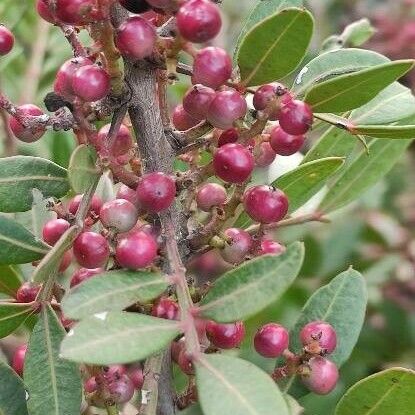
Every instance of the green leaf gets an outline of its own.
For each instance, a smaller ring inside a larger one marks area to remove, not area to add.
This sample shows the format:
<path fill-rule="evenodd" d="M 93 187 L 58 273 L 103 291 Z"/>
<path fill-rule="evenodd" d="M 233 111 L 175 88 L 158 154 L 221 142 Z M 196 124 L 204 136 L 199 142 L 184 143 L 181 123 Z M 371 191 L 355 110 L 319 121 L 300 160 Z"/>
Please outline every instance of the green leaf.
<path fill-rule="evenodd" d="M 355 133 L 372 137 L 388 139 L 411 139 L 415 138 L 415 125 L 356 125 L 353 129 Z"/>
<path fill-rule="evenodd" d="M 414 65 L 414 60 L 402 60 L 400 61 L 390 62 L 363 70 L 350 74 L 345 74 L 313 86 L 306 95 L 305 101 L 313 107 L 314 112 L 343 112 L 351 110 L 361 106 L 365 104 L 375 97 L 381 91 L 408 72 Z"/>
<path fill-rule="evenodd" d="M 252 260 L 228 272 L 216 281 L 213 287 L 203 299 L 200 304 L 199 312 L 202 317 L 212 319 L 218 322 L 226 323 L 245 319 L 256 314 L 279 298 L 293 282 L 301 268 L 304 256 L 304 248 L 301 243 L 297 242 L 288 246 L 286 252 L 278 256 L 263 256 Z"/>
<path fill-rule="evenodd" d="M 48 133 L 48 137 L 50 144 L 49 146 L 52 160 L 57 164 L 65 168 L 69 166 L 70 157 L 75 148 L 74 140 L 72 135 L 67 132 L 63 132 L 59 131 L 52 134 Z"/>
<path fill-rule="evenodd" d="M 61 350 L 63 357 L 73 361 L 103 365 L 121 363 L 128 363 L 142 360 L 158 352 L 168 345 L 180 332 L 177 322 L 135 313 L 121 312 L 103 312 L 90 317 L 83 320 L 72 329 L 62 343 Z"/>
<path fill-rule="evenodd" d="M 4 293 L 11 297 L 15 297 L 17 291 L 21 284 L 22 284 L 23 280 L 20 274 L 15 267 L 11 266 L 0 266 L 0 293 Z"/>
<path fill-rule="evenodd" d="M 332 186 L 320 205 L 320 209 L 326 213 L 337 209 L 346 205 L 356 199 L 360 196 L 388 173 L 394 165 L 401 157 L 411 143 L 411 140 L 391 140 L 373 139 L 369 144 L 369 155 L 362 149 L 360 155 L 355 158 L 343 171 L 336 181 Z"/>
<path fill-rule="evenodd" d="M 65 335 L 65 331 L 51 307 L 48 306 L 42 309 L 39 319 L 31 335 L 25 359 L 24 378 L 28 391 L 29 397 L 28 404 L 29 415 L 43 415 L 47 414 L 62 415 L 79 415 L 82 397 L 82 384 L 79 370 L 76 364 L 62 359 L 59 355 L 60 344 Z"/>
<path fill-rule="evenodd" d="M 0 361 L 0 414 L 7 415 L 27 415 L 26 398 L 26 393 L 22 379 L 4 362 Z"/>
<path fill-rule="evenodd" d="M 190 406 L 183 410 L 178 412 L 179 415 L 203 415 L 203 413 L 199 405 L 200 404 L 195 404 L 191 406 Z"/>
<path fill-rule="evenodd" d="M 84 193 L 94 184 L 100 175 L 100 173 L 96 166 L 96 156 L 92 148 L 85 145 L 79 145 L 72 154 L 69 164 L 68 171 L 68 176 L 72 189 L 77 193 Z"/>
<path fill-rule="evenodd" d="M 363 18 L 346 26 L 346 27 L 341 35 L 341 39 L 343 43 L 348 45 L 355 46 L 359 46 L 363 44 L 367 41 L 376 33 L 376 30 L 371 24 L 368 18 Z"/>
<path fill-rule="evenodd" d="M 54 197 L 59 198 L 67 194 L 69 190 L 69 184 L 67 178 L 67 171 L 63 168 L 48 160 L 36 157 L 20 156 L 0 158 L 0 212 L 21 212 L 30 210 L 33 202 L 32 190 L 37 189 L 42 193 L 44 197 Z"/>
<path fill-rule="evenodd" d="M 360 381 L 349 389 L 339 402 L 336 408 L 335 415 L 413 415 L 415 404 L 415 371 L 402 368 L 391 368 L 368 377 Z"/>
<path fill-rule="evenodd" d="M 152 300 L 162 294 L 168 288 L 168 283 L 163 274 L 143 271 L 139 272 L 117 270 L 98 275 L 73 288 L 64 298 L 62 302 L 62 306 L 65 314 L 68 318 L 79 319 L 86 316 L 105 311 L 122 310 L 136 302 L 140 302 L 144 303 Z"/>
<path fill-rule="evenodd" d="M 27 263 L 41 259 L 48 251 L 48 246 L 42 242 L 35 239 L 34 235 L 25 229 L 22 225 L 5 216 L 0 215 L 0 265 L 11 264 L 20 264 Z"/>
<path fill-rule="evenodd" d="M 196 379 L 200 404 L 205 415 L 231 414 L 236 415 L 289 415 L 288 407 L 280 390 L 267 374 L 251 363 L 235 357 L 215 354 L 209 354 L 200 358 L 196 365 Z"/>
<path fill-rule="evenodd" d="M 241 74 L 241 82 L 248 86 L 259 85 L 280 79 L 288 75 L 296 69 L 304 57 L 312 37 L 314 23 L 312 15 L 306 9 L 290 8 L 277 13 L 254 26 L 245 36 L 237 53 L 237 60 Z"/>
<path fill-rule="evenodd" d="M 6 337 L 18 328 L 34 311 L 32 305 L 28 304 L 6 303 L 0 303 L 0 338 Z"/>

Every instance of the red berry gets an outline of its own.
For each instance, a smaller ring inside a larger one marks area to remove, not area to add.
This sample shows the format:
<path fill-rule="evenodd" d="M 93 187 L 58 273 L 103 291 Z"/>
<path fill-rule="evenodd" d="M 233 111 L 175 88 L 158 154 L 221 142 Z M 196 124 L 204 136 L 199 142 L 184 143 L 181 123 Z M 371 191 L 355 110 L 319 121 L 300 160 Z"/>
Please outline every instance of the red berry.
<path fill-rule="evenodd" d="M 300 150 L 304 143 L 305 139 L 304 135 L 299 135 L 295 136 L 287 133 L 279 126 L 275 126 L 271 131 L 270 136 L 270 144 L 273 150 L 278 154 L 284 156 L 289 156 L 296 153 Z"/>
<path fill-rule="evenodd" d="M 130 202 L 138 209 L 139 209 L 139 203 L 137 195 L 137 192 L 129 187 L 123 184 L 122 184 L 119 189 L 116 195 L 117 200 L 118 199 L 124 199 Z"/>
<path fill-rule="evenodd" d="M 107 381 L 110 382 L 120 379 L 123 375 L 125 375 L 127 370 L 125 366 L 120 364 L 115 364 L 105 367 L 104 368 L 104 375 Z"/>
<path fill-rule="evenodd" d="M 9 126 L 16 138 L 24 142 L 29 143 L 34 142 L 38 140 L 43 136 L 45 132 L 45 127 L 41 126 L 34 129 L 29 128 L 25 128 L 15 117 L 10 117 L 9 122 Z M 35 105 L 29 104 L 18 106 L 19 116 L 27 117 L 34 116 L 39 116 L 44 115 L 43 111 Z"/>
<path fill-rule="evenodd" d="M 176 194 L 176 186 L 173 178 L 161 172 L 154 172 L 144 175 L 141 179 L 136 189 L 138 198 L 140 204 L 147 212 L 156 213 L 166 210 L 172 205 Z"/>
<path fill-rule="evenodd" d="M 213 321 L 209 321 L 206 326 L 206 333 L 208 338 L 212 343 L 215 346 L 222 349 L 231 349 L 239 346 L 242 342 L 245 335 L 245 330 L 243 322 L 240 321 L 238 322 L 226 324 L 220 324 Z"/>
<path fill-rule="evenodd" d="M 258 167 L 266 167 L 272 164 L 276 158 L 276 154 L 269 142 L 263 142 L 254 147 L 254 151 L 255 163 Z"/>
<path fill-rule="evenodd" d="M 303 135 L 312 127 L 313 119 L 313 113 L 311 107 L 303 101 L 295 100 L 289 100 L 282 107 L 280 111 L 279 118 L 279 123 L 281 128 L 287 133 L 296 136 Z"/>
<path fill-rule="evenodd" d="M 129 377 L 133 384 L 135 389 L 141 389 L 144 383 L 144 376 L 142 368 L 139 366 L 133 366 L 128 369 L 127 376 Z"/>
<path fill-rule="evenodd" d="M 321 356 L 317 356 L 310 359 L 308 363 L 309 368 L 311 372 L 310 374 L 301 376 L 302 381 L 309 390 L 315 393 L 320 395 L 324 395 L 330 393 L 335 387 L 337 383 L 339 375 L 338 370 L 335 364 Z"/>
<path fill-rule="evenodd" d="M 259 185 L 249 188 L 245 193 L 243 199 L 244 208 L 247 214 L 255 221 L 266 224 L 280 221 L 288 212 L 288 200 L 285 194 L 281 190 L 265 185 Z"/>
<path fill-rule="evenodd" d="M 131 400 L 133 396 L 135 391 L 133 383 L 127 375 L 123 375 L 121 378 L 113 381 L 108 384 L 108 390 L 111 396 L 115 403 L 122 404 L 120 403 L 125 403 Z"/>
<path fill-rule="evenodd" d="M 218 139 L 218 147 L 222 147 L 223 145 L 237 142 L 239 138 L 239 134 L 238 130 L 234 128 L 231 128 L 226 130 L 221 133 Z"/>
<path fill-rule="evenodd" d="M 43 0 L 37 0 L 36 6 L 39 16 L 43 18 L 46 21 L 50 23 L 54 24 L 56 20 L 49 8 L 48 4 Z"/>
<path fill-rule="evenodd" d="M 65 252 L 61 260 L 60 265 L 58 271 L 61 273 L 65 272 L 69 267 L 72 261 L 73 257 L 73 255 L 72 250 L 70 250 Z"/>
<path fill-rule="evenodd" d="M 177 363 L 180 368 L 184 374 L 191 376 L 195 374 L 195 372 L 193 364 L 187 352 L 183 346 L 181 350 L 178 355 L 177 359 Z"/>
<path fill-rule="evenodd" d="M 210 105 L 212 101 L 215 97 L 215 92 L 213 89 L 200 84 L 198 84 L 191 87 L 186 94 L 183 99 L 183 107 L 186 112 L 192 117 L 199 120 L 205 119 Z"/>
<path fill-rule="evenodd" d="M 76 239 L 73 246 L 73 250 L 76 260 L 82 267 L 89 268 L 97 268 L 105 265 L 108 260 L 110 253 L 108 242 L 103 236 L 94 232 L 88 231 L 80 234 Z"/>
<path fill-rule="evenodd" d="M 148 10 L 149 8 L 149 4 L 144 0 L 119 0 L 119 3 L 125 8 L 132 13 L 139 14 L 144 12 Z"/>
<path fill-rule="evenodd" d="M 90 215 L 92 213 L 97 216 L 99 215 L 100 210 L 102 206 L 102 202 L 101 200 L 98 196 L 94 195 L 92 198 L 89 210 Z M 76 195 L 69 203 L 68 210 L 72 215 L 76 215 L 83 197 L 83 195 Z"/>
<path fill-rule="evenodd" d="M 261 240 L 260 248 L 258 254 L 259 255 L 264 255 L 269 254 L 278 255 L 284 252 L 285 251 L 285 247 L 277 242 L 270 239 L 265 238 Z"/>
<path fill-rule="evenodd" d="M 226 243 L 225 247 L 221 250 L 221 254 L 224 260 L 228 262 L 233 264 L 237 264 L 241 263 L 252 248 L 253 241 L 251 235 L 243 229 L 233 228 L 228 228 L 224 233 L 228 240 Z"/>
<path fill-rule="evenodd" d="M 317 341 L 322 349 L 327 353 L 331 353 L 335 350 L 337 343 L 337 337 L 335 329 L 328 323 L 321 321 L 314 321 L 309 323 L 303 327 L 300 333 L 300 339 L 303 345 L 306 346 L 312 342 Z"/>
<path fill-rule="evenodd" d="M 134 205 L 130 202 L 124 199 L 117 199 L 107 202 L 101 207 L 100 214 L 100 220 L 103 225 L 107 228 L 113 229 L 118 232 L 126 232 L 130 230 L 134 227 L 137 222 L 138 218 L 138 212 Z"/>
<path fill-rule="evenodd" d="M 84 389 L 86 393 L 91 393 L 95 392 L 98 388 L 98 386 L 95 377 L 91 377 L 84 382 Z"/>
<path fill-rule="evenodd" d="M 236 120 L 244 117 L 247 110 L 247 105 L 243 96 L 235 90 L 230 89 L 218 92 L 210 105 L 207 116 L 208 121 L 216 128 L 225 129 L 230 128 Z"/>
<path fill-rule="evenodd" d="M 12 49 L 14 45 L 14 36 L 10 30 L 3 25 L 0 25 L 0 56 L 7 55 Z"/>
<path fill-rule="evenodd" d="M 260 111 L 265 110 L 274 100 L 277 104 L 277 98 L 282 96 L 287 93 L 287 89 L 282 84 L 276 83 L 272 84 L 264 85 L 257 89 L 253 97 L 253 104 L 255 109 Z M 269 119 L 274 120 L 278 119 L 279 113 L 279 108 L 277 108 L 270 114 Z"/>
<path fill-rule="evenodd" d="M 261 355 L 268 358 L 275 358 L 281 355 L 288 348 L 289 344 L 289 335 L 287 330 L 282 326 L 278 324 L 274 323 L 270 323 L 263 326 L 256 334 L 254 338 L 254 342 L 255 350 Z"/>
<path fill-rule="evenodd" d="M 77 26 L 86 24 L 91 23 L 97 20 L 101 20 L 105 17 L 97 11 L 97 7 L 96 0 L 56 0 L 56 15 L 57 19 L 64 23 Z"/>
<path fill-rule="evenodd" d="M 133 146 L 133 139 L 131 135 L 130 130 L 126 126 L 122 124 L 113 142 L 112 148 L 110 149 L 112 156 L 118 157 L 124 155 L 130 151 Z M 103 144 L 107 137 L 110 130 L 111 125 L 107 124 L 100 129 L 98 135 L 98 142 L 97 144 L 99 149 L 103 148 Z"/>
<path fill-rule="evenodd" d="M 254 158 L 250 151 L 240 144 L 236 143 L 234 144 L 227 144 L 219 148 L 215 153 L 213 157 L 213 164 L 216 175 L 224 181 L 232 183 L 242 183 L 250 177 L 254 167 Z"/>
<path fill-rule="evenodd" d="M 166 297 L 162 297 L 156 302 L 152 308 L 151 314 L 155 317 L 171 320 L 178 320 L 179 316 L 179 307 L 177 303 L 170 298 Z"/>
<path fill-rule="evenodd" d="M 145 19 L 139 16 L 129 17 L 119 28 L 116 39 L 117 47 L 122 55 L 132 59 L 140 60 L 152 56 L 155 45 L 156 39 L 156 32 L 154 26 Z"/>
<path fill-rule="evenodd" d="M 223 85 L 231 77 L 232 71 L 232 60 L 225 50 L 218 47 L 207 47 L 200 50 L 197 54 L 194 60 L 192 82 L 194 84 L 202 84 L 211 88 L 216 89 Z"/>
<path fill-rule="evenodd" d="M 75 95 L 87 102 L 92 102 L 100 100 L 107 96 L 110 91 L 110 76 L 104 69 L 96 65 L 86 65 L 77 70 L 72 79 L 72 87 Z"/>
<path fill-rule="evenodd" d="M 15 371 L 19 376 L 23 376 L 24 365 L 26 350 L 27 352 L 27 344 L 23 344 L 23 345 L 18 346 L 15 350 L 13 357 L 12 364 L 12 366 Z"/>
<path fill-rule="evenodd" d="M 222 23 L 219 8 L 212 2 L 208 0 L 189 0 L 180 7 L 178 13 L 176 14 L 177 26 L 180 33 L 186 40 L 195 43 L 204 43 L 214 38 L 220 31 Z"/>
<path fill-rule="evenodd" d="M 19 288 L 16 293 L 16 298 L 17 302 L 22 303 L 29 303 L 34 302 L 40 289 L 40 286 L 35 285 L 30 282 L 24 282 Z"/>
<path fill-rule="evenodd" d="M 86 269 L 88 268 L 81 268 L 76 271 L 73 274 L 70 281 L 70 286 L 71 288 L 96 275 L 103 273 L 105 270 L 102 268 Z"/>
<path fill-rule="evenodd" d="M 172 121 L 175 128 L 180 131 L 185 131 L 199 124 L 201 120 L 193 117 L 186 111 L 182 105 L 177 105 L 174 109 L 172 115 Z"/>
<path fill-rule="evenodd" d="M 220 206 L 226 202 L 227 198 L 227 194 L 226 190 L 222 185 L 215 183 L 206 183 L 199 188 L 196 195 L 196 202 L 199 209 L 206 212 L 210 212 L 213 207 Z"/>
<path fill-rule="evenodd" d="M 69 222 L 63 219 L 54 219 L 47 222 L 43 227 L 42 232 L 43 240 L 48 244 L 52 246 L 56 243 L 70 226 Z"/>
<path fill-rule="evenodd" d="M 156 257 L 158 248 L 157 243 L 152 236 L 142 231 L 137 231 L 121 239 L 118 243 L 116 249 L 116 260 L 121 267 L 131 269 L 133 270 L 147 267 L 152 264 Z"/>
<path fill-rule="evenodd" d="M 193 272 L 198 278 L 198 280 L 202 279 L 206 279 L 208 280 L 217 277 L 224 272 L 230 267 L 229 264 L 224 261 L 220 254 L 217 250 L 212 250 L 200 255 L 195 257 L 191 263 L 191 268 Z"/>

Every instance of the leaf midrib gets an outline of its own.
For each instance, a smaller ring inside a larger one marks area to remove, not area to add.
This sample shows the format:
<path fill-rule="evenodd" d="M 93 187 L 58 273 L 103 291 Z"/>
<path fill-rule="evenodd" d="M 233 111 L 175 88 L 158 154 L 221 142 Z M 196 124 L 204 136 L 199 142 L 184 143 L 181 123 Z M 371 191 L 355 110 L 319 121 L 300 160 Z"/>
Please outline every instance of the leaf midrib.
<path fill-rule="evenodd" d="M 8 237 L 3 234 L 0 233 L 0 240 L 2 240 L 11 244 L 30 251 L 42 254 L 46 254 L 49 250 L 44 250 L 39 247 L 37 247 L 32 245 L 24 244 L 26 243 L 20 241 L 13 238 Z"/>
<path fill-rule="evenodd" d="M 67 178 L 63 177 L 51 176 L 42 176 L 38 175 L 40 176 L 23 176 L 3 177 L 5 178 L 0 177 L 0 184 L 8 184 L 8 183 L 12 184 L 17 182 L 30 181 L 59 181 L 66 182 Z"/>

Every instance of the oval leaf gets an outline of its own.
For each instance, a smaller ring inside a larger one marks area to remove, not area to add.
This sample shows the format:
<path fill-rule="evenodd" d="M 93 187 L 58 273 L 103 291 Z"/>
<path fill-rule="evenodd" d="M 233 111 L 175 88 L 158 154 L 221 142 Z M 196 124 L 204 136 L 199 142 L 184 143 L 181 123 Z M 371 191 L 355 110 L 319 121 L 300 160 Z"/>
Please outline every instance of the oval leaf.
<path fill-rule="evenodd" d="M 404 368 L 391 368 L 363 379 L 350 388 L 342 398 L 336 408 L 335 415 L 390 415 L 394 414 L 405 415 L 413 415 L 415 404 L 415 372 Z"/>
<path fill-rule="evenodd" d="M 64 298 L 62 302 L 62 306 L 65 314 L 68 318 L 79 319 L 86 316 L 105 311 L 122 310 L 136 302 L 147 302 L 152 300 L 160 295 L 167 289 L 168 285 L 166 278 L 162 274 L 150 272 L 138 272 L 117 270 L 98 275 L 73 288 Z"/>
<path fill-rule="evenodd" d="M 0 338 L 6 337 L 19 327 L 34 311 L 33 307 L 29 304 L 5 303 L 0 303 Z"/>
<path fill-rule="evenodd" d="M 83 320 L 72 329 L 62 343 L 61 352 L 64 357 L 70 360 L 87 363 L 104 365 L 120 363 L 127 363 L 142 360 L 158 352 L 168 345 L 180 332 L 177 322 L 152 317 L 135 313 L 119 312 L 103 312 Z"/>
<path fill-rule="evenodd" d="M 276 256 L 270 255 L 254 259 L 228 272 L 216 281 L 213 287 L 203 299 L 200 304 L 199 311 L 202 317 L 225 323 L 245 319 L 256 314 L 278 299 L 293 282 L 301 268 L 304 256 L 304 248 L 302 244 L 297 242 L 290 245 L 282 255 Z"/>
<path fill-rule="evenodd" d="M 17 291 L 21 284 L 22 284 L 23 280 L 21 276 L 14 266 L 0 266 L 0 292 L 6 294 L 14 299 Z"/>
<path fill-rule="evenodd" d="M 306 9 L 288 8 L 278 13 L 257 24 L 245 36 L 237 53 L 237 60 L 241 74 L 241 82 L 248 86 L 260 85 L 283 78 L 295 70 L 301 62 L 308 48 L 313 32 L 314 21 L 312 16 Z"/>
<path fill-rule="evenodd" d="M 33 197 L 32 190 L 37 189 L 42 193 L 45 198 L 50 197 L 60 198 L 67 194 L 69 190 L 69 185 L 67 177 L 67 170 L 50 161 L 42 158 L 25 156 L 17 156 L 0 159 L 0 212 L 23 212 L 32 209 Z"/>
<path fill-rule="evenodd" d="M 365 104 L 375 97 L 381 91 L 408 72 L 414 65 L 414 60 L 402 60 L 400 61 L 390 62 L 353 73 L 342 75 L 316 85 L 306 94 L 305 101 L 312 106 L 315 112 L 345 112 L 359 107 Z"/>
<path fill-rule="evenodd" d="M 196 365 L 196 378 L 198 394 L 203 413 L 207 415 L 229 414 L 236 415 L 289 415 L 288 407 L 280 390 L 267 374 L 251 363 L 235 357 L 215 354 L 201 356 Z"/>
<path fill-rule="evenodd" d="M 86 145 L 79 145 L 72 154 L 69 164 L 68 171 L 68 175 L 71 187 L 77 193 L 84 193 L 95 183 L 100 175 L 100 173 L 96 166 L 96 156 L 93 150 Z"/>
<path fill-rule="evenodd" d="M 65 331 L 51 308 L 48 306 L 42 309 L 39 319 L 31 335 L 25 359 L 24 378 L 28 391 L 29 397 L 27 405 L 30 415 L 43 415 L 47 414 L 62 415 L 79 415 L 82 397 L 82 387 L 80 373 L 76 364 L 62 359 L 59 355 L 60 344 L 65 335 Z"/>
<path fill-rule="evenodd" d="M 26 393 L 22 379 L 4 362 L 0 361 L 0 414 L 9 415 L 27 415 L 26 398 Z"/>

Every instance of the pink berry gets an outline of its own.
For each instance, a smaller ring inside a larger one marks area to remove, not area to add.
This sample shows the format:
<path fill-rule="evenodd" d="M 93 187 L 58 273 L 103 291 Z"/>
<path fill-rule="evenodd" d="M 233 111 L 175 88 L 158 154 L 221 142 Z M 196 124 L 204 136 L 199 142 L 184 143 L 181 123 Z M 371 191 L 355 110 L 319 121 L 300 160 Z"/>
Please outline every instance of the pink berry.
<path fill-rule="evenodd" d="M 175 128 L 180 131 L 185 131 L 199 124 L 201 120 L 193 117 L 186 111 L 182 105 L 177 105 L 174 109 L 172 115 L 172 121 Z"/>
<path fill-rule="evenodd" d="M 274 323 L 270 323 L 265 325 L 260 329 L 259 329 L 254 338 L 254 346 L 256 351 L 261 355 L 268 358 L 275 358 L 281 355 L 288 348 L 289 344 L 289 335 L 287 330 L 282 326 L 278 324 Z"/>
<path fill-rule="evenodd" d="M 321 356 L 317 356 L 310 359 L 308 365 L 310 370 L 310 374 L 301 376 L 301 380 L 309 390 L 317 394 L 321 395 L 325 395 L 331 392 L 335 387 L 337 383 L 339 375 L 338 370 L 335 364 Z"/>
<path fill-rule="evenodd" d="M 91 393 L 95 392 L 98 388 L 98 386 L 95 377 L 91 377 L 84 382 L 84 388 L 85 392 L 90 394 Z"/>
<path fill-rule="evenodd" d="M 211 250 L 201 255 L 197 256 L 192 261 L 190 266 L 192 271 L 198 278 L 203 280 L 206 279 L 208 280 L 219 276 L 229 268 L 229 264 L 224 261 L 220 254 L 217 250 Z"/>
<path fill-rule="evenodd" d="M 40 289 L 40 286 L 32 284 L 33 283 L 28 282 L 24 282 L 19 288 L 16 293 L 16 298 L 17 302 L 22 303 L 29 303 L 34 302 Z"/>
<path fill-rule="evenodd" d="M 102 206 L 102 202 L 100 198 L 98 196 L 94 195 L 91 201 L 89 212 L 91 215 L 91 213 L 97 216 L 99 215 L 100 210 Z M 76 195 L 69 203 L 68 210 L 72 215 L 76 215 L 83 197 L 83 195 Z"/>
<path fill-rule="evenodd" d="M 99 274 L 104 273 L 105 270 L 102 268 L 86 269 L 88 268 L 81 268 L 76 271 L 73 274 L 70 281 L 70 286 L 71 288 L 94 276 Z"/>
<path fill-rule="evenodd" d="M 270 136 L 270 144 L 273 150 L 278 154 L 284 156 L 289 156 L 296 153 L 300 150 L 304 143 L 305 139 L 304 135 L 299 135 L 295 136 L 287 133 L 279 126 L 275 126 L 271 131 Z"/>
<path fill-rule="evenodd" d="M 96 0 L 56 0 L 56 15 L 57 19 L 64 23 L 71 25 L 83 25 L 105 18 L 97 10 Z"/>
<path fill-rule="evenodd" d="M 175 198 L 176 190 L 175 180 L 171 177 L 161 172 L 155 172 L 146 174 L 142 177 L 136 189 L 138 198 L 140 204 L 147 212 L 156 213 L 166 210 L 171 206 Z"/>
<path fill-rule="evenodd" d="M 39 16 L 43 18 L 46 21 L 52 24 L 54 24 L 56 20 L 53 15 L 49 8 L 48 4 L 43 0 L 37 0 L 36 6 Z"/>
<path fill-rule="evenodd" d="M 230 89 L 218 92 L 210 105 L 207 116 L 208 121 L 216 128 L 224 129 L 231 128 L 233 124 L 236 120 L 244 117 L 247 111 L 247 105 L 243 96 L 235 90 Z"/>
<path fill-rule="evenodd" d="M 145 12 L 149 9 L 149 4 L 144 0 L 119 0 L 119 3 L 125 8 L 132 13 L 139 14 Z"/>
<path fill-rule="evenodd" d="M 257 89 L 254 95 L 253 100 L 253 104 L 255 109 L 261 111 L 266 109 L 273 101 L 277 104 L 277 99 L 287 93 L 287 89 L 282 84 L 276 83 L 272 84 L 264 85 Z M 277 120 L 279 116 L 279 108 L 275 108 L 271 113 L 269 117 L 270 120 Z"/>
<path fill-rule="evenodd" d="M 116 260 L 121 267 L 134 270 L 147 267 L 152 264 L 156 257 L 158 248 L 157 243 L 152 236 L 142 231 L 138 231 L 121 239 L 118 243 L 116 249 Z"/>
<path fill-rule="evenodd" d="M 211 88 L 216 89 L 225 84 L 227 80 L 231 77 L 232 71 L 232 60 L 225 50 L 218 47 L 207 47 L 200 50 L 197 54 L 194 60 L 192 82 L 194 84 L 202 84 Z"/>
<path fill-rule="evenodd" d="M 23 142 L 30 143 L 34 142 L 40 139 L 44 134 L 46 130 L 43 126 L 37 127 L 34 129 L 24 127 L 15 117 L 10 117 L 9 122 L 9 126 L 16 138 Z M 27 117 L 30 118 L 30 116 L 39 116 L 44 115 L 43 111 L 35 105 L 30 104 L 26 104 L 18 107 L 19 116 Z"/>
<path fill-rule="evenodd" d="M 260 247 L 258 254 L 259 255 L 264 255 L 269 254 L 278 255 L 284 252 L 285 251 L 285 247 L 279 243 L 273 240 L 265 238 L 261 240 Z"/>
<path fill-rule="evenodd" d="M 276 154 L 269 142 L 263 142 L 255 146 L 254 150 L 255 164 L 259 167 L 266 167 L 272 164 L 276 158 Z"/>
<path fill-rule="evenodd" d="M 212 101 L 215 97 L 215 92 L 213 89 L 200 84 L 196 84 L 187 92 L 183 99 L 183 107 L 186 112 L 192 117 L 199 120 L 205 119 L 210 105 Z"/>
<path fill-rule="evenodd" d="M 122 404 L 120 403 L 125 403 L 131 400 L 133 396 L 135 391 L 134 386 L 132 382 L 127 375 L 123 375 L 121 378 L 113 381 L 108 384 L 108 390 L 111 396 L 115 403 Z"/>
<path fill-rule="evenodd" d="M 187 352 L 184 347 L 183 347 L 179 353 L 178 355 L 177 362 L 178 366 L 180 367 L 181 371 L 187 375 L 191 376 L 195 374 L 195 370 L 192 362 Z"/>
<path fill-rule="evenodd" d="M 234 128 L 231 128 L 224 131 L 219 135 L 218 140 L 218 147 L 221 147 L 226 144 L 236 143 L 237 142 L 239 138 L 239 134 L 238 130 Z"/>
<path fill-rule="evenodd" d="M 325 353 L 331 353 L 335 350 L 337 343 L 337 337 L 335 329 L 328 323 L 323 321 L 314 321 L 305 325 L 302 329 L 300 333 L 300 339 L 303 345 L 306 346 L 314 341 L 318 341 L 319 346 L 324 349 Z"/>
<path fill-rule="evenodd" d="M 138 210 L 139 208 L 139 203 L 137 195 L 137 192 L 129 187 L 123 184 L 122 184 L 119 189 L 116 195 L 117 200 L 118 199 L 124 199 L 128 201 L 134 205 Z"/>
<path fill-rule="evenodd" d="M 170 298 L 166 297 L 162 297 L 156 302 L 152 308 L 151 314 L 155 317 L 171 320 L 178 320 L 179 316 L 179 307 L 176 301 L 175 301 Z"/>
<path fill-rule="evenodd" d="M 222 349 L 230 349 L 238 347 L 242 342 L 245 335 L 245 330 L 243 322 L 239 321 L 234 323 L 224 324 L 220 324 L 213 321 L 209 321 L 206 326 L 206 333 L 208 338 L 212 343 L 215 346 Z"/>
<path fill-rule="evenodd" d="M 3 25 L 0 25 L 0 56 L 3 56 L 8 54 L 12 49 L 14 45 L 14 36 L 10 30 Z"/>
<path fill-rule="evenodd" d="M 129 368 L 127 372 L 127 376 L 129 377 L 133 384 L 135 389 L 141 389 L 144 383 L 144 376 L 142 368 L 139 366 L 134 366 Z"/>
<path fill-rule="evenodd" d="M 212 2 L 208 0 L 189 0 L 180 7 L 176 16 L 178 29 L 181 35 L 187 40 L 194 43 L 204 43 L 214 38 L 220 31 L 222 23 L 219 8 Z"/>
<path fill-rule="evenodd" d="M 244 208 L 247 214 L 254 220 L 261 223 L 272 223 L 280 221 L 288 213 L 288 200 L 285 194 L 281 190 L 265 185 L 260 185 L 249 188 L 244 194 L 243 201 Z"/>
<path fill-rule="evenodd" d="M 77 70 L 72 79 L 72 87 L 75 95 L 87 102 L 92 102 L 100 100 L 107 96 L 110 91 L 110 76 L 104 69 L 96 65 L 86 65 Z"/>
<path fill-rule="evenodd" d="M 42 236 L 44 241 L 48 244 L 52 246 L 56 244 L 56 243 L 70 226 L 69 222 L 63 219 L 54 219 L 47 222 L 44 226 L 42 230 Z"/>
<path fill-rule="evenodd" d="M 312 127 L 313 119 L 313 113 L 311 107 L 303 101 L 295 100 L 288 100 L 282 107 L 280 111 L 279 118 L 279 123 L 281 128 L 287 133 L 296 136 L 303 135 Z"/>
<path fill-rule="evenodd" d="M 254 167 L 254 158 L 250 151 L 241 144 L 236 143 L 234 144 L 227 144 L 219 148 L 215 153 L 213 157 L 213 165 L 216 175 L 223 180 L 230 183 L 242 183 L 250 177 Z"/>
<path fill-rule="evenodd" d="M 132 149 L 133 145 L 133 139 L 131 135 L 130 130 L 126 126 L 122 124 L 117 134 L 114 139 L 112 147 L 110 150 L 112 156 L 118 157 L 126 154 Z M 98 135 L 98 147 L 100 150 L 103 146 L 103 144 L 107 137 L 110 130 L 111 125 L 107 124 L 100 129 Z"/>
<path fill-rule="evenodd" d="M 156 39 L 156 32 L 154 26 L 145 19 L 139 16 L 135 16 L 128 19 L 119 27 L 116 39 L 117 46 L 121 54 L 127 58 L 140 60 L 146 58 L 152 55 L 155 47 Z"/>
<path fill-rule="evenodd" d="M 105 367 L 104 368 L 104 375 L 107 381 L 109 382 L 120 379 L 123 375 L 125 375 L 127 371 L 125 366 L 120 364 L 115 364 Z"/>
<path fill-rule="evenodd" d="M 83 267 L 91 269 L 100 267 L 105 265 L 109 258 L 110 252 L 107 240 L 101 235 L 94 232 L 88 231 L 80 234 L 75 241 L 73 247 L 73 252 L 78 263 Z"/>
<path fill-rule="evenodd" d="M 206 183 L 199 188 L 196 195 L 196 202 L 199 209 L 206 212 L 210 212 L 213 207 L 221 206 L 226 202 L 227 198 L 227 194 L 226 190 L 222 185 L 215 183 Z"/>
<path fill-rule="evenodd" d="M 134 227 L 137 222 L 138 218 L 138 212 L 134 205 L 130 202 L 126 200 L 122 199 L 116 199 L 111 201 L 107 202 L 101 207 L 100 214 L 100 220 L 103 225 L 107 228 L 113 229 L 118 232 L 126 232 L 130 230 Z"/>
<path fill-rule="evenodd" d="M 61 260 L 58 272 L 62 273 L 66 271 L 69 267 L 72 261 L 73 257 L 73 255 L 72 250 L 70 250 L 65 252 Z"/>
<path fill-rule="evenodd" d="M 14 353 L 12 362 L 12 366 L 14 370 L 19 376 L 23 376 L 24 365 L 26 350 L 27 352 L 27 344 L 24 344 L 17 347 Z"/>
<path fill-rule="evenodd" d="M 224 260 L 228 262 L 233 264 L 237 264 L 241 263 L 252 248 L 253 241 L 251 235 L 243 229 L 233 228 L 228 228 L 224 233 L 228 239 L 226 243 L 224 248 L 221 250 L 221 254 Z"/>

